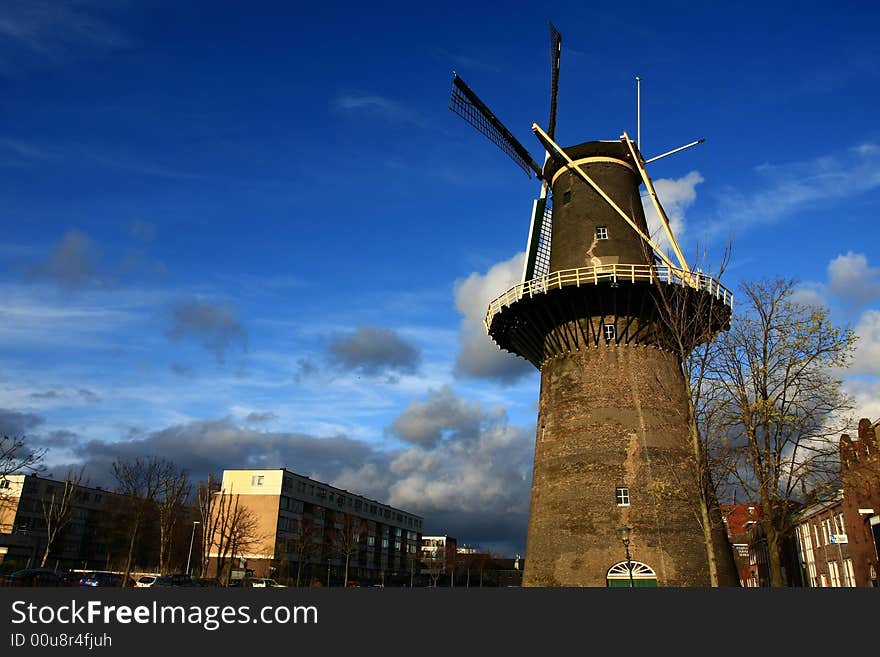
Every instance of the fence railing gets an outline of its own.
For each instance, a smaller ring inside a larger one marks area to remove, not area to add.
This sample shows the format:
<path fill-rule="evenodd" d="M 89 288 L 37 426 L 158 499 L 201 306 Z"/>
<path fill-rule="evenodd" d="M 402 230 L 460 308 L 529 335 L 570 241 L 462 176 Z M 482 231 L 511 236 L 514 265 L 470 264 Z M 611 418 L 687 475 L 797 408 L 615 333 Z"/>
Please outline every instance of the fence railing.
<path fill-rule="evenodd" d="M 554 271 L 547 275 L 529 280 L 510 288 L 490 303 L 485 321 L 487 331 L 495 315 L 523 298 L 544 294 L 551 290 L 571 286 L 594 285 L 601 283 L 634 283 L 638 282 L 678 284 L 707 292 L 729 307 L 733 308 L 733 294 L 712 277 L 700 272 L 689 272 L 672 267 L 635 264 L 608 264 L 591 267 Z"/>

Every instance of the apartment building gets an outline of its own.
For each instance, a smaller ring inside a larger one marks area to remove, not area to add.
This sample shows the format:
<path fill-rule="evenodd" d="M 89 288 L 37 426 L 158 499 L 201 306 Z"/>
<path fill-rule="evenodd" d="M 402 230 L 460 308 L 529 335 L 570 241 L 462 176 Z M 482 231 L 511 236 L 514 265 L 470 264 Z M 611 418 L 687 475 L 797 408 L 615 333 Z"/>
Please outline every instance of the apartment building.
<path fill-rule="evenodd" d="M 58 500 L 63 494 L 67 482 L 31 475 L 17 474 L 0 478 L 0 565 L 4 570 L 39 566 L 45 553 L 48 538 L 45 508 L 54 497 Z M 70 519 L 59 532 L 49 552 L 45 566 L 58 569 L 75 568 L 107 568 L 111 558 L 111 546 L 116 524 L 111 519 L 121 508 L 117 494 L 98 488 L 75 484 L 71 499 Z"/>
<path fill-rule="evenodd" d="M 210 573 L 222 579 L 240 571 L 252 571 L 255 577 L 271 577 L 291 583 L 338 586 L 348 583 L 404 585 L 417 573 L 423 518 L 418 515 L 283 469 L 233 469 L 224 471 L 220 490 L 214 494 L 211 522 L 206 539 L 210 544 Z M 227 527 L 235 509 L 244 509 L 246 531 Z"/>

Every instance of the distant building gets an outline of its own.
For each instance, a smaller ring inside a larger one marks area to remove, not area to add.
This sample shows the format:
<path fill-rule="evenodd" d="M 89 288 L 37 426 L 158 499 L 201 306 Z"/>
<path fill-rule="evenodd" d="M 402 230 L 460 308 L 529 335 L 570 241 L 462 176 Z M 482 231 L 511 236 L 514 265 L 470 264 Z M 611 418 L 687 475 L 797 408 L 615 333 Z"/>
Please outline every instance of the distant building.
<path fill-rule="evenodd" d="M 848 538 L 843 511 L 843 491 L 839 491 L 832 499 L 813 504 L 801 510 L 794 518 L 804 585 L 815 588 L 856 586 L 853 562 L 848 542 Z"/>
<path fill-rule="evenodd" d="M 797 535 L 800 559 L 806 585 L 814 587 L 878 587 L 878 545 L 880 541 L 880 449 L 876 435 L 877 422 L 860 419 L 856 440 L 845 434 L 840 437 L 840 480 L 843 488 L 830 500 L 815 504 L 802 510 L 797 517 Z"/>
<path fill-rule="evenodd" d="M 751 538 L 754 526 L 762 516 L 760 507 L 754 504 L 745 504 L 733 505 L 721 504 L 720 507 L 727 535 L 733 554 L 741 587 L 759 587 L 759 582 L 757 564 L 757 555 L 751 555 Z"/>
<path fill-rule="evenodd" d="M 224 578 L 241 572 L 252 571 L 255 577 L 271 577 L 292 583 L 342 586 L 347 564 L 348 580 L 356 583 L 406 584 L 417 574 L 423 517 L 283 469 L 224 470 L 221 489 L 214 494 L 208 540 L 211 544 L 209 573 Z M 238 537 L 226 520 L 227 529 L 222 531 L 223 517 L 232 518 L 236 508 L 243 508 L 249 521 Z"/>
<path fill-rule="evenodd" d="M 450 584 L 458 561 L 457 539 L 446 535 L 439 536 L 422 536 L 421 555 L 422 572 L 429 579 L 428 584 L 436 586 L 439 582 L 440 576 L 450 575 Z"/>
<path fill-rule="evenodd" d="M 840 439 L 841 481 L 843 488 L 842 512 L 848 541 L 846 545 L 852 556 L 853 571 L 856 587 L 878 587 L 878 548 L 880 544 L 880 445 L 877 438 L 877 430 L 880 420 L 873 423 L 864 418 L 859 421 L 857 438 L 853 440 L 845 433 Z"/>
<path fill-rule="evenodd" d="M 44 554 L 48 537 L 44 508 L 52 499 L 53 495 L 60 497 L 65 487 L 65 482 L 32 475 L 18 474 L 0 478 L 0 563 L 4 570 L 39 566 Z M 124 505 L 120 504 L 122 496 L 99 488 L 76 485 L 71 500 L 71 512 L 69 521 L 59 533 L 49 553 L 45 567 L 63 569 L 108 569 L 112 566 L 110 544 L 114 537 L 114 515 L 122 512 Z"/>

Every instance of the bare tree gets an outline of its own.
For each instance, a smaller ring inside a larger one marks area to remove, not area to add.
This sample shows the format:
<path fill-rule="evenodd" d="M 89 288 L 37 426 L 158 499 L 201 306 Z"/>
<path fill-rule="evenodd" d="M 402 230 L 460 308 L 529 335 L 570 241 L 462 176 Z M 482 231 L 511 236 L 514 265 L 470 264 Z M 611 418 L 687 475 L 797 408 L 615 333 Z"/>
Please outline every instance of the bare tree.
<path fill-rule="evenodd" d="M 321 544 L 317 539 L 321 536 L 321 528 L 312 521 L 304 518 L 296 524 L 297 525 L 292 537 L 288 540 L 289 551 L 297 555 L 297 562 L 296 585 L 298 588 L 301 583 L 301 576 L 305 564 L 310 561 L 320 552 Z"/>
<path fill-rule="evenodd" d="M 129 525 L 130 535 L 122 586 L 127 585 L 131 569 L 135 547 L 148 515 L 154 510 L 162 483 L 176 468 L 171 462 L 163 459 L 152 457 L 148 459 L 117 460 L 112 463 L 113 475 L 117 482 L 117 492 L 125 496 L 128 503 L 128 512 L 126 516 Z"/>
<path fill-rule="evenodd" d="M 827 308 L 797 304 L 792 298 L 795 281 L 778 279 L 742 284 L 743 301 L 729 331 L 718 340 L 709 375 L 719 394 L 714 403 L 729 468 L 722 474 L 760 504 L 762 511 L 762 528 L 767 541 L 772 586 L 784 586 L 782 570 L 783 540 L 791 527 L 791 517 L 797 502 L 809 502 L 836 488 L 839 469 L 838 435 L 852 422 L 846 417 L 852 402 L 841 392 L 841 381 L 834 375 L 852 359 L 856 337 L 851 330 L 832 324 Z"/>
<path fill-rule="evenodd" d="M 233 563 L 236 559 L 248 554 L 259 548 L 265 538 L 260 532 L 260 526 L 257 518 L 248 507 L 240 504 L 240 496 L 236 494 L 234 503 L 231 507 L 231 514 L 227 529 L 225 544 L 227 548 L 228 562 L 228 569 L 225 582 L 227 586 L 231 577 Z"/>
<path fill-rule="evenodd" d="M 257 518 L 249 508 L 241 503 L 241 496 L 230 491 L 221 490 L 211 493 L 212 476 L 200 493 L 200 501 L 210 495 L 208 506 L 208 528 L 205 535 L 206 562 L 210 553 L 216 553 L 216 571 L 218 579 L 228 586 L 231 576 L 235 559 L 261 547 L 266 538 L 260 531 L 260 525 Z"/>
<path fill-rule="evenodd" d="M 201 561 L 199 570 L 202 577 L 206 577 L 211 550 L 218 538 L 218 525 L 223 515 L 220 510 L 214 508 L 214 504 L 220 504 L 219 500 L 215 503 L 215 497 L 220 489 L 220 481 L 210 472 L 207 481 L 199 481 L 197 493 L 197 502 L 200 519 L 201 539 Z"/>
<path fill-rule="evenodd" d="M 431 546 L 429 549 L 423 546 L 421 558 L 422 568 L 422 572 L 428 575 L 432 587 L 436 588 L 441 575 L 446 572 L 446 550 L 445 546 L 441 549 L 437 546 Z"/>
<path fill-rule="evenodd" d="M 45 493 L 41 498 L 41 505 L 46 526 L 47 539 L 45 549 L 39 567 L 45 567 L 51 551 L 58 537 L 69 523 L 73 513 L 73 502 L 83 477 L 83 468 L 77 474 L 68 471 L 61 491 L 51 486 L 51 494 L 47 497 Z"/>
<path fill-rule="evenodd" d="M 332 546 L 335 553 L 344 559 L 344 586 L 347 586 L 350 561 L 364 543 L 367 532 L 367 523 L 362 519 L 355 517 L 350 513 L 344 511 L 341 515 L 341 524 L 338 513 L 336 519 L 336 525 L 333 530 L 332 537 Z"/>
<path fill-rule="evenodd" d="M 186 508 L 186 504 L 191 491 L 191 484 L 189 483 L 187 471 L 168 464 L 170 467 L 163 468 L 158 485 L 157 502 L 159 515 L 160 543 L 159 572 L 165 574 L 169 569 L 169 560 L 175 528 Z"/>
<path fill-rule="evenodd" d="M 42 462 L 47 450 L 45 448 L 33 450 L 28 447 L 23 437 L 12 437 L 4 435 L 0 440 L 0 510 L 4 509 L 10 501 L 8 477 L 19 474 L 37 474 L 44 471 L 45 467 Z"/>
<path fill-rule="evenodd" d="M 206 543 L 206 550 L 216 554 L 216 575 L 224 584 L 228 584 L 230 575 L 224 576 L 226 561 L 230 558 L 231 544 L 234 531 L 235 518 L 239 503 L 239 495 L 233 495 L 231 490 L 228 492 L 220 490 L 212 495 L 210 513 L 212 517 L 210 541 Z"/>
<path fill-rule="evenodd" d="M 719 266 L 713 276 L 706 276 L 699 270 L 690 274 L 685 273 L 681 286 L 659 276 L 655 279 L 654 296 L 666 347 L 676 355 L 681 371 L 681 380 L 686 387 L 683 397 L 686 401 L 686 422 L 688 429 L 688 469 L 680 474 L 677 468 L 670 468 L 669 472 L 681 479 L 671 486 L 653 490 L 653 494 L 660 496 L 677 496 L 689 503 L 702 530 L 711 586 L 719 586 L 719 558 L 727 559 L 727 569 L 733 569 L 732 556 L 723 531 L 723 524 L 719 510 L 717 492 L 711 471 L 709 442 L 712 436 L 701 429 L 701 414 L 705 414 L 707 389 L 707 371 L 713 357 L 712 343 L 719 332 L 727 327 L 730 315 L 729 306 L 716 296 L 717 282 L 727 267 L 731 252 L 729 244 L 724 252 Z"/>

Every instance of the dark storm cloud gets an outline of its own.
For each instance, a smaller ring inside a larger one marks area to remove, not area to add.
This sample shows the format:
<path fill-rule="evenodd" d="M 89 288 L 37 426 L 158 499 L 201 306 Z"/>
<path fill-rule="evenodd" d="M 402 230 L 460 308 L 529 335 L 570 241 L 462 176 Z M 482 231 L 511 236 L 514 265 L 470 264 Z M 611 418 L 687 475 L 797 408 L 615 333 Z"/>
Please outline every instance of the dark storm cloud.
<path fill-rule="evenodd" d="M 100 401 L 100 397 L 94 392 L 88 389 L 81 388 L 77 390 L 77 392 L 81 399 L 87 402 L 92 403 L 96 403 Z"/>
<path fill-rule="evenodd" d="M 87 403 L 96 403 L 100 401 L 100 397 L 94 392 L 85 388 L 80 388 L 72 392 L 61 387 L 61 389 L 52 389 L 40 392 L 33 392 L 28 395 L 29 398 L 40 401 L 46 401 L 66 399 L 70 394 L 74 394 Z"/>
<path fill-rule="evenodd" d="M 75 456 L 89 465 L 90 475 L 93 480 L 107 477 L 114 459 L 130 459 L 154 456 L 170 460 L 190 471 L 194 478 L 204 478 L 210 471 L 218 475 L 224 469 L 247 468 L 286 468 L 301 474 L 322 478 L 327 481 L 344 468 L 374 460 L 378 457 L 368 444 L 341 436 L 319 438 L 300 433 L 268 432 L 237 426 L 230 418 L 177 425 L 149 434 L 140 439 L 116 442 L 89 441 L 78 445 L 74 450 Z"/>
<path fill-rule="evenodd" d="M 255 424 L 270 422 L 278 418 L 276 414 L 270 411 L 260 412 L 255 411 L 248 414 L 245 418 L 245 422 Z"/>
<path fill-rule="evenodd" d="M 228 305 L 216 304 L 198 300 L 188 300 L 176 304 L 171 311 L 171 326 L 165 334 L 172 340 L 192 339 L 199 342 L 210 352 L 214 354 L 220 364 L 224 363 L 227 351 L 237 344 L 246 351 L 247 336 L 245 330 L 237 318 L 235 309 Z"/>
<path fill-rule="evenodd" d="M 361 373 L 368 376 L 374 376 L 393 373 L 404 374 L 412 374 L 417 371 L 420 360 L 420 352 L 416 347 L 403 339 L 393 330 L 377 326 L 361 325 L 353 333 L 336 335 L 331 338 L 328 355 L 331 363 L 342 369 Z"/>
<path fill-rule="evenodd" d="M 431 393 L 425 401 L 410 405 L 393 424 L 398 435 L 407 436 L 411 444 L 397 450 L 340 435 L 321 437 L 296 432 L 268 431 L 241 425 L 230 418 L 177 425 L 147 434 L 132 433 L 127 440 L 111 443 L 93 441 L 68 444 L 76 462 L 52 467 L 59 473 L 86 465 L 85 476 L 95 485 L 112 486 L 111 465 L 115 459 L 162 457 L 189 471 L 193 481 L 205 478 L 208 473 L 221 474 L 224 469 L 283 468 L 424 516 L 427 530 L 454 535 L 461 541 L 509 553 L 523 552 L 525 525 L 529 502 L 534 429 L 511 425 L 502 409 L 484 407 L 457 397 L 448 387 Z"/>
<path fill-rule="evenodd" d="M 488 551 L 508 556 L 523 555 L 529 515 L 529 506 L 527 502 L 519 511 L 495 513 L 465 512 L 453 510 L 432 512 L 426 515 L 423 530 L 423 535 L 448 535 L 458 538 L 460 544 L 467 543 Z"/>
<path fill-rule="evenodd" d="M 388 432 L 407 442 L 430 447 L 446 435 L 451 439 L 474 439 L 479 435 L 480 423 L 484 412 L 478 403 L 469 403 L 454 394 L 449 386 L 444 386 L 440 391 L 429 391 L 427 402 L 411 402 L 403 412 L 389 427 Z"/>
<path fill-rule="evenodd" d="M 61 242 L 54 247 L 45 260 L 30 264 L 29 273 L 36 278 L 49 281 L 67 289 L 80 288 L 104 282 L 99 274 L 98 265 L 98 253 L 93 241 L 85 234 L 76 230 L 71 230 L 62 238 Z"/>
<path fill-rule="evenodd" d="M 169 367 L 171 371 L 175 374 L 179 376 L 190 377 L 194 375 L 194 370 L 191 366 L 183 364 L 177 363 L 172 363 Z"/>
<path fill-rule="evenodd" d="M 28 397 L 37 400 L 50 400 L 61 399 L 64 395 L 56 390 L 47 390 L 49 391 L 29 393 Z"/>
<path fill-rule="evenodd" d="M 72 447 L 78 443 L 80 438 L 78 434 L 74 432 L 66 430 L 56 430 L 35 437 L 30 441 L 41 447 L 52 449 L 54 448 L 61 449 Z"/>
<path fill-rule="evenodd" d="M 42 424 L 45 420 L 42 416 L 31 413 L 24 413 L 9 409 L 4 409 L 0 408 L 0 436 L 21 437 L 28 433 L 28 431 Z"/>
<path fill-rule="evenodd" d="M 311 359 L 303 357 L 297 360 L 297 366 L 294 375 L 294 380 L 298 383 L 305 381 L 314 376 L 319 370 L 318 365 Z"/>

